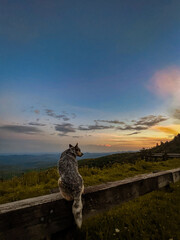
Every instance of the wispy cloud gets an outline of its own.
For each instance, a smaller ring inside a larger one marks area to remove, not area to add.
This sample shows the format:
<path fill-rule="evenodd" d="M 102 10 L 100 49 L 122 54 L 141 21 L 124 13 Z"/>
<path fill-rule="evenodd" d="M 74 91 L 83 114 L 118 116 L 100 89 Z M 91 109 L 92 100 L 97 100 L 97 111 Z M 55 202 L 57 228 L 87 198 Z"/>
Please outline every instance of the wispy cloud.
<path fill-rule="evenodd" d="M 129 134 L 126 135 L 135 135 L 141 133 L 137 131 Z"/>
<path fill-rule="evenodd" d="M 46 114 L 51 117 L 58 119 L 64 119 L 62 120 L 67 121 L 70 119 L 64 114 L 59 114 L 53 113 L 55 112 L 51 109 L 45 109 Z"/>
<path fill-rule="evenodd" d="M 118 127 L 115 129 L 122 130 L 136 130 L 134 131 L 146 130 L 155 125 L 159 123 L 167 120 L 168 118 L 164 116 L 160 115 L 157 116 L 153 115 L 150 115 L 143 117 L 138 120 L 132 120 L 130 121 L 134 124 L 127 124 L 123 127 Z"/>
<path fill-rule="evenodd" d="M 65 123 L 61 124 L 56 124 L 55 126 L 55 130 L 61 133 L 57 134 L 60 136 L 67 136 L 68 133 L 76 132 L 75 128 L 74 127 L 71 123 Z"/>
<path fill-rule="evenodd" d="M 99 130 L 109 129 L 113 129 L 115 127 L 113 126 L 107 126 L 101 125 L 95 124 L 97 125 L 89 125 L 84 127 L 84 125 L 80 125 L 78 128 L 78 130 L 83 131 Z"/>
<path fill-rule="evenodd" d="M 178 130 L 175 129 L 175 128 L 167 126 L 154 126 L 153 128 L 154 130 L 158 130 L 158 131 L 172 135 L 177 135 L 178 134 Z"/>
<path fill-rule="evenodd" d="M 66 121 L 67 121 L 71 119 L 67 117 L 63 117 L 63 120 Z"/>
<path fill-rule="evenodd" d="M 109 144 L 97 144 L 97 146 L 105 147 L 109 148 L 113 146 Z"/>
<path fill-rule="evenodd" d="M 136 131 L 142 130 L 146 130 L 150 127 L 146 126 L 136 126 L 130 125 L 126 125 L 123 127 L 118 127 L 115 129 L 120 130 L 126 131 L 129 130 L 138 130 Z"/>
<path fill-rule="evenodd" d="M 129 140 L 129 137 L 122 137 L 115 139 L 111 139 L 111 142 L 118 143 L 124 146 L 127 145 L 136 145 L 140 147 L 147 145 L 152 146 L 156 144 L 158 142 L 170 140 L 172 138 L 154 137 L 149 137 L 141 136 L 143 137 L 137 136 L 132 136 L 132 138 L 131 136 Z"/>
<path fill-rule="evenodd" d="M 4 126 L 0 126 L 0 129 L 5 130 L 12 132 L 19 133 L 29 134 L 33 134 L 42 132 L 41 130 L 35 127 L 26 126 L 18 125 L 2 125 Z"/>
<path fill-rule="evenodd" d="M 67 136 L 68 138 L 69 135 L 61 133 L 60 133 L 57 135 L 63 137 Z"/>
<path fill-rule="evenodd" d="M 122 121 L 116 120 L 94 120 L 97 122 L 102 122 L 114 124 L 126 124 Z"/>
<path fill-rule="evenodd" d="M 149 115 L 144 117 L 143 117 L 138 120 L 139 121 L 134 121 L 134 125 L 137 126 L 145 126 L 150 127 L 155 125 L 163 121 L 166 121 L 168 118 L 164 116 L 160 115 L 157 116 L 153 115 Z"/>
<path fill-rule="evenodd" d="M 125 131 L 132 131 L 130 130 L 136 131 L 130 134 L 134 135 L 132 134 L 137 134 L 140 132 L 138 131 L 146 130 L 155 125 L 159 123 L 167 120 L 167 117 L 159 115 L 157 116 L 153 115 L 149 115 L 143 117 L 138 120 L 131 120 L 129 124 L 125 124 L 125 122 L 117 120 L 95 120 L 94 119 L 95 123 L 94 125 L 86 125 L 88 126 L 80 125 L 77 130 L 84 131 L 102 130 L 109 129 L 113 129 Z M 97 122 L 102 122 L 110 124 L 121 124 L 124 126 L 116 126 L 115 128 L 115 125 L 101 125 Z"/>
<path fill-rule="evenodd" d="M 180 109 L 174 109 L 173 112 L 173 116 L 172 114 L 173 118 L 180 120 Z"/>
<path fill-rule="evenodd" d="M 82 138 L 84 136 L 71 136 L 74 138 Z"/>
<path fill-rule="evenodd" d="M 46 124 L 44 124 L 37 122 L 29 122 L 28 124 L 32 126 L 46 126 Z"/>

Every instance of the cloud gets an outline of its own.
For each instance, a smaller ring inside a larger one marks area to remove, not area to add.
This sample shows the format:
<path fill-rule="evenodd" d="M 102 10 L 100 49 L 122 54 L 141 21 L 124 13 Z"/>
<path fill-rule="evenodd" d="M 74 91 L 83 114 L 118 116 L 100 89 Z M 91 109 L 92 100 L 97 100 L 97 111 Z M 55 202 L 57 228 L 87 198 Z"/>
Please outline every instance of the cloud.
<path fill-rule="evenodd" d="M 57 135 L 62 137 L 69 136 L 67 134 L 60 133 Z"/>
<path fill-rule="evenodd" d="M 61 133 L 58 134 L 61 136 L 68 136 L 66 135 L 67 133 L 76 132 L 75 128 L 74 127 L 71 123 L 64 123 L 62 124 L 56 124 L 55 126 L 55 130 Z"/>
<path fill-rule="evenodd" d="M 139 126 L 140 125 L 146 126 L 149 127 L 153 126 L 163 121 L 166 121 L 167 119 L 168 118 L 160 115 L 157 116 L 153 115 L 149 115 L 141 118 L 137 121 L 135 121 L 135 125 Z"/>
<path fill-rule="evenodd" d="M 109 148 L 113 146 L 109 144 L 97 144 L 97 146 L 105 147 Z"/>
<path fill-rule="evenodd" d="M 37 109 L 33 111 L 37 114 L 41 113 L 40 112 L 40 110 L 37 110 Z"/>
<path fill-rule="evenodd" d="M 85 131 L 98 130 L 111 129 L 115 127 L 113 126 L 107 126 L 101 125 L 95 124 L 97 125 L 88 125 L 87 127 L 83 127 L 83 125 L 80 125 L 78 128 L 78 130 Z"/>
<path fill-rule="evenodd" d="M 150 127 L 144 126 L 137 126 L 127 125 L 124 127 L 118 127 L 115 129 L 120 130 L 124 130 L 122 131 L 126 130 L 124 131 L 129 130 L 137 130 L 137 131 L 141 130 L 145 130 L 149 128 Z"/>
<path fill-rule="evenodd" d="M 97 122 L 102 122 L 114 124 L 126 124 L 122 121 L 116 120 L 94 120 Z"/>
<path fill-rule="evenodd" d="M 102 130 L 109 129 L 113 129 L 125 131 L 129 131 L 131 130 L 136 131 L 132 133 L 129 135 L 137 134 L 140 132 L 138 131 L 146 130 L 155 125 L 163 121 L 167 120 L 167 117 L 159 115 L 157 116 L 153 115 L 149 115 L 144 117 L 143 117 L 138 120 L 130 120 L 131 124 L 125 124 L 125 122 L 117 120 L 95 120 L 94 119 L 95 123 L 94 125 L 86 125 L 88 126 L 80 125 L 77 130 L 84 131 Z M 114 124 L 123 124 L 123 126 L 118 126 L 116 127 L 112 125 L 102 125 L 98 124 L 98 122 L 102 122 Z"/>
<path fill-rule="evenodd" d="M 137 131 L 129 134 L 126 135 L 135 135 L 141 133 Z"/>
<path fill-rule="evenodd" d="M 63 120 L 66 121 L 71 120 L 67 117 L 63 117 Z"/>
<path fill-rule="evenodd" d="M 157 116 L 153 115 L 150 115 L 143 117 L 136 121 L 137 120 L 132 120 L 130 121 L 134 123 L 131 125 L 126 124 L 124 127 L 118 127 L 115 129 L 122 130 L 133 130 L 137 131 L 149 129 L 151 127 L 163 121 L 166 121 L 168 118 L 164 116 L 159 115 Z"/>
<path fill-rule="evenodd" d="M 154 137 L 136 136 L 132 136 L 131 138 L 127 137 L 119 137 L 119 139 L 111 139 L 112 142 L 119 143 L 124 145 L 128 144 L 132 145 L 136 145 L 138 144 L 141 148 L 145 143 L 146 145 L 146 143 L 155 145 L 158 142 L 170 140 L 171 138 Z"/>
<path fill-rule="evenodd" d="M 26 126 L 18 125 L 4 125 L 0 127 L 0 129 L 9 131 L 17 133 L 32 134 L 33 134 L 37 133 L 42 132 L 42 131 L 35 127 Z"/>
<path fill-rule="evenodd" d="M 152 78 L 150 80 L 148 87 L 150 90 L 154 92 L 158 95 L 164 98 L 169 97 L 171 97 L 174 103 L 175 102 L 180 101 L 180 69 L 176 67 L 169 67 L 169 68 L 161 70 L 156 72 Z"/>
<path fill-rule="evenodd" d="M 180 109 L 175 109 L 173 112 L 173 116 L 172 114 L 173 118 L 180 120 Z"/>
<path fill-rule="evenodd" d="M 27 124 L 34 126 L 46 126 L 46 124 L 39 123 L 35 122 L 30 122 Z"/>
<path fill-rule="evenodd" d="M 149 148 L 155 146 L 156 146 L 156 144 L 161 142 L 162 140 L 163 142 L 171 140 L 173 137 L 172 135 L 167 137 L 153 137 L 143 136 L 139 136 L 133 135 L 135 136 L 120 136 L 115 138 L 117 139 L 112 139 L 110 140 L 112 144 L 112 148 L 110 149 L 114 150 L 115 148 L 119 151 L 123 150 L 139 150 L 143 148 L 141 147 Z"/>
<path fill-rule="evenodd" d="M 173 135 L 177 135 L 178 133 L 179 132 L 175 129 L 171 127 L 165 126 L 154 126 L 153 129 L 156 130 L 169 134 Z"/>
<path fill-rule="evenodd" d="M 73 119 L 76 118 L 76 114 L 75 113 L 71 113 Z"/>
<path fill-rule="evenodd" d="M 60 115 L 55 114 L 53 110 L 49 109 L 45 109 L 45 111 L 47 115 L 57 119 L 64 119 L 62 120 L 67 121 L 70 119 L 64 114 L 58 114 Z"/>

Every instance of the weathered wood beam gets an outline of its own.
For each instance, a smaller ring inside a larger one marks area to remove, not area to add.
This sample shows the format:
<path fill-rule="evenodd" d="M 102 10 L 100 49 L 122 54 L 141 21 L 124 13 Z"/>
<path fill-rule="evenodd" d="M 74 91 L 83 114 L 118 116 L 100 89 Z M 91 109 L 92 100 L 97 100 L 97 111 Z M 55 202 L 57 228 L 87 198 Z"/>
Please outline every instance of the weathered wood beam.
<path fill-rule="evenodd" d="M 64 200 L 58 192 L 53 194 L 47 195 L 29 199 L 14 202 L 0 205 L 0 239 L 3 240 L 22 240 L 26 239 L 31 240 L 50 238 L 54 234 L 70 227 L 73 225 L 73 218 L 71 209 L 72 203 Z M 132 199 L 163 187 L 172 182 L 176 182 L 180 180 L 180 168 L 171 170 L 154 173 L 140 175 L 119 181 L 89 187 L 85 189 L 85 193 L 83 197 L 83 217 L 86 218 L 91 215 L 96 213 L 96 212 L 108 209 L 113 206 Z"/>

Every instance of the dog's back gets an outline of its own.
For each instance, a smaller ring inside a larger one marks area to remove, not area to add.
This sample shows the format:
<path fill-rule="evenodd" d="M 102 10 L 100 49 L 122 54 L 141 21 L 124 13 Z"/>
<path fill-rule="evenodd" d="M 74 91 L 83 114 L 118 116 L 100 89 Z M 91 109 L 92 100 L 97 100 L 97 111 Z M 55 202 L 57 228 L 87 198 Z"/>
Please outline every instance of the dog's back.
<path fill-rule="evenodd" d="M 63 186 L 72 197 L 81 191 L 83 183 L 82 178 L 79 173 L 78 170 L 78 166 L 76 158 L 69 152 L 69 149 L 62 153 L 62 154 L 58 164 L 59 172 L 61 177 L 61 181 L 63 185 Z"/>
<path fill-rule="evenodd" d="M 60 159 L 58 163 L 58 167 L 60 175 L 60 177 L 58 182 L 61 194 L 67 200 L 74 200 L 73 206 L 72 207 L 72 211 L 74 215 L 75 221 L 79 228 L 81 227 L 82 221 L 82 204 L 81 197 L 83 190 L 84 187 L 82 178 L 78 171 L 78 164 L 76 158 L 76 150 L 73 146 L 68 149 L 62 153 Z M 80 152 L 82 157 L 83 154 Z"/>

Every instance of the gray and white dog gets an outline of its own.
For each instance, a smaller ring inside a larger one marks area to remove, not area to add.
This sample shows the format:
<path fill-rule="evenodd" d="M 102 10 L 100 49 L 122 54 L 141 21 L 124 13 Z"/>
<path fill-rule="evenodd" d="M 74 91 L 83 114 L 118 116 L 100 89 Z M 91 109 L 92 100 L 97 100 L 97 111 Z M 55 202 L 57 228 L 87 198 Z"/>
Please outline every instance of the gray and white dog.
<path fill-rule="evenodd" d="M 82 209 L 83 207 L 82 203 L 81 196 L 84 190 L 83 180 L 78 170 L 78 164 L 76 159 L 76 155 L 77 156 L 81 157 L 83 154 L 78 146 L 78 142 L 75 147 L 70 144 L 68 149 L 63 152 L 58 163 L 58 166 L 60 177 L 58 181 L 59 188 L 62 195 L 66 200 L 70 201 L 74 200 L 72 207 L 72 211 L 74 216 L 75 221 L 78 227 L 81 228 L 82 222 Z"/>

